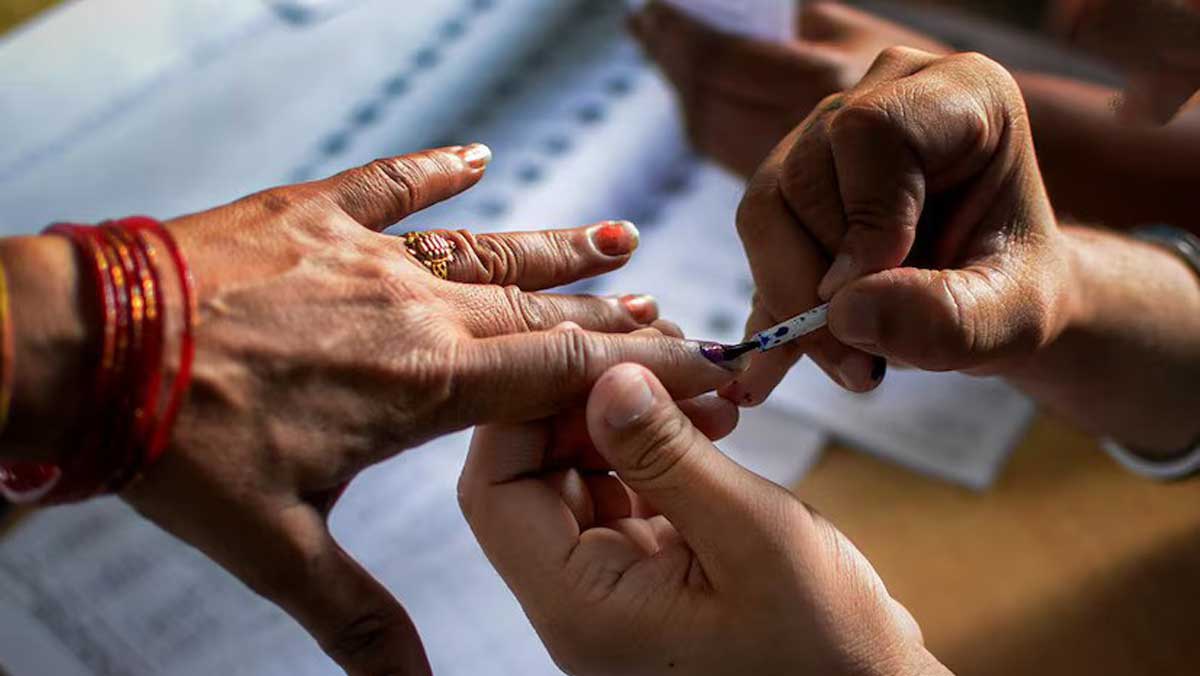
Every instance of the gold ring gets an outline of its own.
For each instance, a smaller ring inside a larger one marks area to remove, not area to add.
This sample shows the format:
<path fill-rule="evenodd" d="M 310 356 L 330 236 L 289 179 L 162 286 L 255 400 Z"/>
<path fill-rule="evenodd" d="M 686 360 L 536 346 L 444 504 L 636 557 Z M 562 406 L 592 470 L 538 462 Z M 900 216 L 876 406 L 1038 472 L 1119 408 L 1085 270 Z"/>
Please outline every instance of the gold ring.
<path fill-rule="evenodd" d="M 403 235 L 407 251 L 434 275 L 443 280 L 448 279 L 448 264 L 452 261 L 456 247 L 454 242 L 435 232 L 408 232 Z"/>

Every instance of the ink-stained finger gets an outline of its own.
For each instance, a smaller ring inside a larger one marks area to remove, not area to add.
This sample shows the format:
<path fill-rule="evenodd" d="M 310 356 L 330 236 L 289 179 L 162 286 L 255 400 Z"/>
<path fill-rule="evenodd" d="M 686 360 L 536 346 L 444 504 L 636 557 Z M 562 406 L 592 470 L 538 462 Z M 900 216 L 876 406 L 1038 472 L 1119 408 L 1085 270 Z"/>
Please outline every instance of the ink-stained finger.
<path fill-rule="evenodd" d="M 461 348 L 455 361 L 452 390 L 457 396 L 448 407 L 456 418 L 455 427 L 482 423 L 537 419 L 581 405 L 597 378 L 610 367 L 627 362 L 640 364 L 653 371 L 676 398 L 690 398 L 714 389 L 732 380 L 736 374 L 735 366 L 718 365 L 705 356 L 702 344 L 663 336 L 634 336 L 583 331 L 557 331 L 499 336 L 472 341 Z"/>

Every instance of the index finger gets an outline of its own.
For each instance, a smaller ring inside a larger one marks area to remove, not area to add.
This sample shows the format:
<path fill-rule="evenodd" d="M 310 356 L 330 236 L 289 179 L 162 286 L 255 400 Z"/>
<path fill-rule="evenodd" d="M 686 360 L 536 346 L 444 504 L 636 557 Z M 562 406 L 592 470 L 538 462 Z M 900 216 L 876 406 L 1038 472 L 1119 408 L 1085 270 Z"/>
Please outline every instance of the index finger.
<path fill-rule="evenodd" d="M 741 364 L 719 365 L 705 357 L 702 343 L 663 336 L 608 334 L 575 330 L 538 332 L 479 339 L 466 343 L 454 372 L 452 390 L 455 394 L 452 426 L 458 428 L 479 424 L 522 421 L 543 418 L 584 402 L 593 384 L 610 367 L 627 362 L 638 363 L 653 371 L 676 398 L 685 399 L 710 391 L 732 380 L 740 370 Z"/>
<path fill-rule="evenodd" d="M 501 576 L 523 594 L 546 588 L 557 590 L 554 585 L 545 586 L 544 581 L 558 577 L 571 551 L 578 543 L 581 530 L 576 516 L 558 488 L 541 477 L 551 438 L 548 423 L 532 423 L 480 426 L 473 435 L 469 454 L 458 483 L 458 499 L 464 516 L 488 558 Z M 578 472 L 572 472 L 559 483 L 565 492 L 572 488 L 567 482 L 580 480 Z"/>
<path fill-rule="evenodd" d="M 395 157 L 382 158 L 311 184 L 319 192 L 324 194 L 353 219 L 372 230 L 381 231 L 412 214 L 467 190 L 481 179 L 492 154 L 486 145 L 476 143 L 466 146 L 453 146 L 427 150 Z"/>

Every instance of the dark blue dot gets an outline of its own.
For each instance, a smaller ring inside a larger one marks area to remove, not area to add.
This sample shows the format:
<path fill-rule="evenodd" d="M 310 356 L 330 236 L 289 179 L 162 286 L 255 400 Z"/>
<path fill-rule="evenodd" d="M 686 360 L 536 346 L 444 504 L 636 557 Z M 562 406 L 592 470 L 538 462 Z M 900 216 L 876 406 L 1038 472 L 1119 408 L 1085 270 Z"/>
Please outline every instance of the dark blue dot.
<path fill-rule="evenodd" d="M 717 311 L 706 318 L 706 328 L 714 334 L 722 334 L 731 330 L 735 327 L 736 321 L 728 312 Z"/>
<path fill-rule="evenodd" d="M 775 337 L 783 337 L 789 333 L 789 328 L 786 326 L 781 326 L 775 333 Z"/>
<path fill-rule="evenodd" d="M 311 21 L 313 13 L 308 9 L 293 5 L 284 5 L 280 4 L 274 6 L 275 13 L 284 21 L 295 25 L 304 25 Z"/>
<path fill-rule="evenodd" d="M 438 51 L 432 47 L 426 47 L 419 50 L 414 57 L 414 62 L 417 67 L 427 69 L 436 66 L 440 59 Z"/>
<path fill-rule="evenodd" d="M 760 346 L 765 347 L 769 344 L 769 338 L 766 336 L 759 336 L 758 339 Z"/>
<path fill-rule="evenodd" d="M 530 54 L 525 60 L 524 67 L 526 71 L 530 71 L 542 68 L 550 61 L 550 52 L 546 49 L 539 49 Z"/>
<path fill-rule="evenodd" d="M 381 112 L 381 106 L 376 103 L 367 103 L 360 106 L 353 114 L 352 119 L 357 125 L 366 126 L 373 124 L 379 119 Z"/>
<path fill-rule="evenodd" d="M 596 103 L 589 103 L 582 106 L 576 111 L 576 115 L 579 121 L 585 124 L 593 124 L 598 122 L 604 118 L 604 111 L 603 107 Z"/>
<path fill-rule="evenodd" d="M 519 168 L 517 172 L 517 176 L 522 182 L 529 183 L 534 183 L 541 179 L 543 175 L 543 171 L 541 167 L 535 164 L 526 164 Z"/>
<path fill-rule="evenodd" d="M 676 172 L 665 180 L 660 189 L 663 194 L 670 195 L 674 195 L 683 193 L 687 191 L 691 184 L 691 177 L 690 173 L 684 172 Z"/>
<path fill-rule="evenodd" d="M 350 139 L 349 135 L 343 132 L 337 132 L 326 138 L 321 147 L 323 153 L 327 155 L 336 155 L 342 153 L 349 145 Z"/>
<path fill-rule="evenodd" d="M 546 138 L 543 142 L 542 146 L 546 153 L 552 155 L 559 155 L 563 154 L 569 150 L 571 146 L 571 141 L 566 135 L 556 134 Z"/>
<path fill-rule="evenodd" d="M 455 39 L 462 36 L 466 31 L 466 26 L 465 22 L 459 19 L 452 19 L 443 23 L 440 30 L 443 37 L 447 39 Z"/>
<path fill-rule="evenodd" d="M 396 97 L 402 95 L 408 91 L 409 87 L 409 81 L 404 75 L 396 75 L 389 79 L 385 84 L 385 92 L 390 96 Z"/>
<path fill-rule="evenodd" d="M 496 86 L 495 93 L 498 98 L 510 98 L 516 95 L 520 90 L 522 86 L 521 80 L 512 76 L 502 81 Z"/>
<path fill-rule="evenodd" d="M 607 92 L 614 96 L 622 96 L 628 94 L 632 88 L 632 81 L 626 76 L 617 75 L 607 79 L 604 86 Z"/>

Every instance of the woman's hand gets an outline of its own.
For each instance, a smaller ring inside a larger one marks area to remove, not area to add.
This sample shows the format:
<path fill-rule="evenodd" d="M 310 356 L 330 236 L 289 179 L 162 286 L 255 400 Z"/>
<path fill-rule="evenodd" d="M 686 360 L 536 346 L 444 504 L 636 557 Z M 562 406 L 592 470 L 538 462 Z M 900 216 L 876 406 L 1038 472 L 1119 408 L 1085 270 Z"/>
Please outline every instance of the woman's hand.
<path fill-rule="evenodd" d="M 935 40 L 862 11 L 833 2 L 804 2 L 801 7 L 796 39 L 784 45 L 720 33 L 661 2 L 654 2 L 630 19 L 631 30 L 677 91 L 692 142 L 698 149 L 739 174 L 749 177 L 770 150 L 826 96 L 853 87 L 884 48 L 900 45 L 936 52 L 950 51 Z"/>
<path fill-rule="evenodd" d="M 738 227 L 759 289 L 746 330 L 757 331 L 825 300 L 831 300 L 829 330 L 801 346 L 796 344 L 759 356 L 742 379 L 722 393 L 738 402 L 760 403 L 804 352 L 810 355 L 832 378 L 851 390 L 869 390 L 879 383 L 883 357 L 925 369 L 996 373 L 1018 366 L 1062 333 L 1075 300 L 1070 256 L 1043 187 L 1021 93 L 1005 69 L 980 55 L 938 56 L 895 47 L 884 52 L 860 83 L 844 94 L 832 96 L 778 146 L 751 181 L 738 213 Z"/>
<path fill-rule="evenodd" d="M 332 540 L 324 518 L 345 483 L 366 467 L 438 435 L 480 423 L 510 423 L 543 417 L 580 400 L 607 366 L 633 360 L 656 370 L 678 396 L 692 396 L 726 382 L 732 374 L 702 358 L 695 344 L 659 335 L 613 335 L 650 324 L 658 313 L 651 298 L 630 297 L 620 300 L 532 292 L 621 267 L 637 245 L 637 231 L 624 222 L 568 230 L 490 235 L 444 232 L 457 246 L 446 281 L 437 278 L 409 253 L 404 240 L 378 232 L 412 213 L 469 188 L 481 177 L 488 156 L 485 146 L 433 150 L 375 162 L 322 181 L 269 190 L 229 205 L 167 223 L 191 265 L 197 288 L 196 360 L 190 397 L 180 415 L 169 451 L 124 497 L 143 514 L 201 550 L 296 618 L 345 669 L 354 674 L 421 673 L 427 669 L 419 641 L 401 605 Z M 544 330 L 567 319 L 589 330 L 553 334 Z"/>
<path fill-rule="evenodd" d="M 920 630 L 908 612 L 888 595 L 885 585 L 859 551 L 835 528 L 785 490 L 736 465 L 708 441 L 729 432 L 736 418 L 735 406 L 714 398 L 675 403 L 656 377 L 643 367 L 627 364 L 612 368 L 595 384 L 584 413 L 533 423 L 484 427 L 477 431 L 459 486 L 460 504 L 484 551 L 514 593 L 559 667 L 574 675 L 729 674 L 947 674 L 923 646 Z"/>

